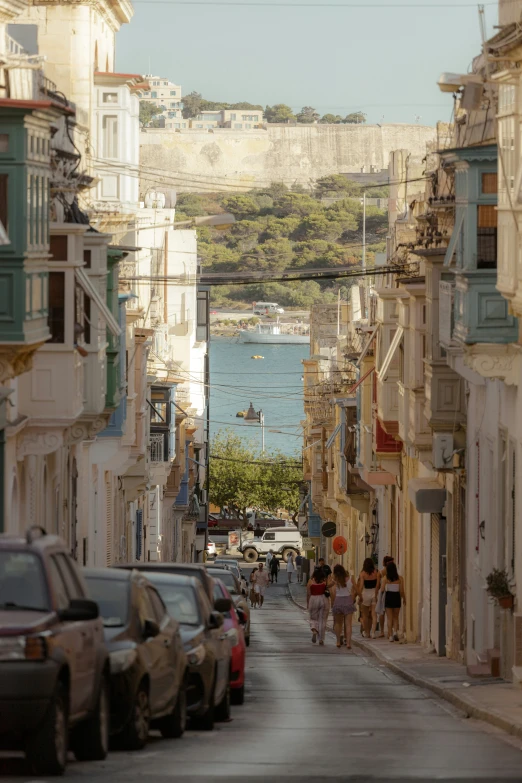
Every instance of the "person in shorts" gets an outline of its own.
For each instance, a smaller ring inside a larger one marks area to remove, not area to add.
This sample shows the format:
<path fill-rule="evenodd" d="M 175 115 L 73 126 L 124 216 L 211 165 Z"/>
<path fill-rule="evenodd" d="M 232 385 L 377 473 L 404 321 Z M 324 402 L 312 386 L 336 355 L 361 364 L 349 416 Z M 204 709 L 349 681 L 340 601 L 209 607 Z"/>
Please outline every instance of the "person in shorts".
<path fill-rule="evenodd" d="M 262 607 L 266 590 L 270 582 L 270 578 L 268 572 L 264 567 L 263 563 L 260 563 L 258 569 L 255 574 L 254 579 L 254 590 L 258 597 L 259 607 Z"/>

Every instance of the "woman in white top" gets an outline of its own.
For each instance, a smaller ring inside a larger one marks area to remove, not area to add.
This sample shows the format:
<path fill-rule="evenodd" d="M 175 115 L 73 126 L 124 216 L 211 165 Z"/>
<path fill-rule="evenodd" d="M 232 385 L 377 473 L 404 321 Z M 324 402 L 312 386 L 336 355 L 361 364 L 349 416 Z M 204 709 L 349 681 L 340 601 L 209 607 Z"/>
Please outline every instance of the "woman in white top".
<path fill-rule="evenodd" d="M 355 610 L 356 587 L 349 575 L 342 565 L 337 564 L 334 568 L 333 573 L 333 580 L 330 587 L 332 602 L 332 608 L 334 620 L 334 629 L 337 639 L 337 647 L 341 648 L 341 637 L 344 637 L 344 642 L 349 650 L 351 647 L 352 623 Z"/>
<path fill-rule="evenodd" d="M 291 583 L 292 581 L 292 575 L 295 570 L 294 556 L 294 552 L 290 552 L 287 562 L 287 574 L 288 582 Z"/>
<path fill-rule="evenodd" d="M 389 562 L 386 567 L 386 575 L 381 588 L 385 595 L 385 607 L 387 620 L 388 636 L 390 642 L 399 641 L 398 630 L 399 632 L 399 619 L 401 607 L 406 605 L 403 576 L 399 576 L 396 566 L 394 562 Z"/>

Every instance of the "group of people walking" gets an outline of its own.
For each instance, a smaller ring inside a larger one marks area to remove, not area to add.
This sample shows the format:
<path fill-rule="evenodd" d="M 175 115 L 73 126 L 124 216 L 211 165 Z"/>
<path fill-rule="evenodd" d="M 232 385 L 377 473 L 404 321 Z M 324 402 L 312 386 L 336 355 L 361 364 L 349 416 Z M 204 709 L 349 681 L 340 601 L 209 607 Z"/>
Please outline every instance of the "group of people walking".
<path fill-rule="evenodd" d="M 358 602 L 361 615 L 362 635 L 368 638 L 376 638 L 377 621 L 380 629 L 379 637 L 384 637 L 385 619 L 389 642 L 399 641 L 399 623 L 400 609 L 405 603 L 404 580 L 399 575 L 393 558 L 387 555 L 383 561 L 383 568 L 380 572 L 371 558 L 365 560 L 358 580 L 354 581 L 342 565 L 335 565 L 333 573 L 324 560 L 320 560 L 307 586 L 307 603 L 312 634 L 312 642 L 324 645 L 327 620 L 331 607 L 334 621 L 334 628 L 338 649 L 343 643 L 350 650 L 351 645 L 353 616 Z"/>

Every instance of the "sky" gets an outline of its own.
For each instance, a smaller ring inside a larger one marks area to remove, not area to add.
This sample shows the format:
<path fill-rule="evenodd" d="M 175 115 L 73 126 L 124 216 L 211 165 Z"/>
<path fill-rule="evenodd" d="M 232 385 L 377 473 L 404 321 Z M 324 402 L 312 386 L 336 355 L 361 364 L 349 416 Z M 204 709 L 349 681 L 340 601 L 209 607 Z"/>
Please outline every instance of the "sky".
<path fill-rule="evenodd" d="M 296 110 L 311 105 L 322 115 L 329 112 L 343 116 L 358 109 L 366 113 L 369 123 L 415 123 L 432 126 L 437 120 L 450 121 L 452 96 L 440 93 L 436 83 L 441 72 L 467 72 L 472 59 L 480 50 L 481 42 L 478 7 L 469 0 L 367 0 L 361 6 L 361 0 L 257 0 L 254 6 L 251 0 L 191 0 L 134 0 L 135 18 L 117 34 L 117 69 L 122 72 L 154 73 L 181 85 L 184 94 L 196 90 L 208 99 L 230 102 L 246 101 L 264 106 L 283 102 Z M 488 36 L 497 22 L 497 4 L 490 2 L 485 8 Z"/>

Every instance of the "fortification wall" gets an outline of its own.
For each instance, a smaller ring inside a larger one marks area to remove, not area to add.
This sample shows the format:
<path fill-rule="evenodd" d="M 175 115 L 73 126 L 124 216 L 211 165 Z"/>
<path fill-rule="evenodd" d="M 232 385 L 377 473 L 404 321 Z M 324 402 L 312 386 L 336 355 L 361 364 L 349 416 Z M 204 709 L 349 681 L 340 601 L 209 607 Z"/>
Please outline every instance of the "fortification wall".
<path fill-rule="evenodd" d="M 434 128 L 419 125 L 391 124 L 387 125 L 304 125 L 300 126 L 270 125 L 265 129 L 237 131 L 229 129 L 215 129 L 211 132 L 194 130 L 176 132 L 148 129 L 140 133 L 141 163 L 144 168 L 141 189 L 142 195 L 155 184 L 175 189 L 179 192 L 196 191 L 241 191 L 268 185 L 272 182 L 283 182 L 289 186 L 299 184 L 307 188 L 318 178 L 332 174 L 379 171 L 388 167 L 389 153 L 397 149 L 406 149 L 415 156 L 425 154 L 427 142 L 435 140 L 436 133 Z"/>

